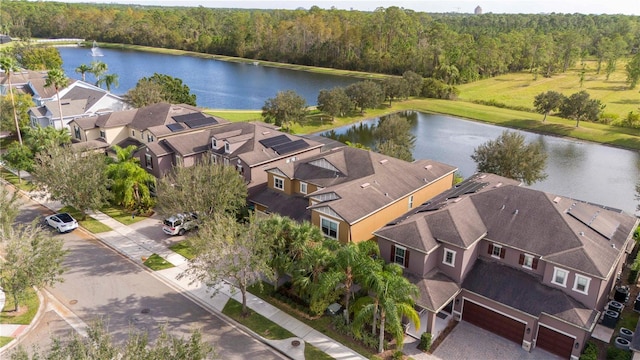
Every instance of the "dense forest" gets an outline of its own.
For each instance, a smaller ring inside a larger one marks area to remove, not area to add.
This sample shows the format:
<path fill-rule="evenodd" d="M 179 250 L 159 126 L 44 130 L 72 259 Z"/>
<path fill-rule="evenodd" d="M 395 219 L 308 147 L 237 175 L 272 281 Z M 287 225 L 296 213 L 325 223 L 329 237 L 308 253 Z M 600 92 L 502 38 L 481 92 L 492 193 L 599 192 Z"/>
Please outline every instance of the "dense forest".
<path fill-rule="evenodd" d="M 313 8 L 306 10 L 255 10 L 144 6 L 81 4 L 5 0 L 0 10 L 0 32 L 17 37 L 57 38 L 74 37 L 105 42 L 143 45 L 298 64 L 400 75 L 409 69 L 425 77 L 434 77 L 450 84 L 459 84 L 510 72 L 529 71 L 535 75 L 548 76 L 564 71 L 586 58 L 597 60 L 598 72 L 614 71 L 617 61 L 637 52 L 640 47 L 640 17 L 621 15 L 545 14 L 437 14 L 418 12 L 397 7 L 381 8 L 371 12 Z"/>

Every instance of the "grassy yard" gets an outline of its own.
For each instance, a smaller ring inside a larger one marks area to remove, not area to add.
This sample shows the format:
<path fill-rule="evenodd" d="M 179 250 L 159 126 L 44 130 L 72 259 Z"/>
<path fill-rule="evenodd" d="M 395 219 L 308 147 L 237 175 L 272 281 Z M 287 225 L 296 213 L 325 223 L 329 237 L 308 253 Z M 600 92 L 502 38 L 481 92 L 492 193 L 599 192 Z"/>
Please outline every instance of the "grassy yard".
<path fill-rule="evenodd" d="M 23 179 L 19 180 L 18 176 L 5 168 L 0 166 L 0 177 L 15 186 L 24 191 L 32 191 L 36 189 L 36 188 L 32 183 L 27 181 Z"/>
<path fill-rule="evenodd" d="M 280 340 L 295 337 L 294 334 L 283 328 L 261 315 L 253 312 L 248 316 L 244 317 L 241 314 L 242 308 L 242 304 L 237 301 L 230 299 L 224 307 L 223 312 L 226 315 L 265 338 L 272 340 Z M 305 359 L 316 359 L 320 360 L 325 359 L 333 359 L 329 356 L 312 345 L 305 343 Z"/>
<path fill-rule="evenodd" d="M 4 347 L 6 345 L 11 342 L 14 338 L 10 337 L 0 336 L 0 348 Z"/>
<path fill-rule="evenodd" d="M 148 259 L 144 261 L 144 265 L 155 271 L 161 270 L 174 267 L 174 265 L 158 255 L 154 253 Z"/>
<path fill-rule="evenodd" d="M 170 246 L 169 249 L 181 255 L 187 259 L 192 259 L 196 256 L 195 255 L 191 246 L 189 245 L 187 240 L 184 240 Z"/>
<path fill-rule="evenodd" d="M 331 329 L 332 321 L 330 316 L 323 316 L 312 320 L 299 315 L 296 311 L 292 311 L 288 305 L 282 303 L 271 296 L 271 292 L 274 286 L 263 282 L 262 286 L 256 285 L 249 288 L 249 292 L 283 311 L 309 326 L 341 343 L 362 355 L 368 358 L 374 354 L 371 351 L 354 340 L 350 337 L 337 333 Z"/>
<path fill-rule="evenodd" d="M 120 207 L 109 206 L 101 209 L 102 212 L 118 221 L 119 222 L 125 225 L 130 225 L 138 222 L 148 218 L 149 217 L 136 215 L 137 216 L 133 217 L 131 212 L 124 209 Z"/>
<path fill-rule="evenodd" d="M 85 220 L 81 220 L 82 216 L 80 212 L 74 208 L 70 206 L 65 206 L 58 212 L 66 212 L 70 214 L 77 220 L 81 226 L 90 232 L 95 234 L 105 232 L 113 230 L 106 225 L 103 224 L 97 220 L 87 215 Z"/>
<path fill-rule="evenodd" d="M 37 312 L 40 304 L 36 291 L 30 288 L 26 290 L 25 298 L 20 301 L 19 311 L 17 313 L 13 313 L 14 305 L 13 297 L 7 294 L 5 305 L 0 314 L 0 324 L 30 324 Z"/>

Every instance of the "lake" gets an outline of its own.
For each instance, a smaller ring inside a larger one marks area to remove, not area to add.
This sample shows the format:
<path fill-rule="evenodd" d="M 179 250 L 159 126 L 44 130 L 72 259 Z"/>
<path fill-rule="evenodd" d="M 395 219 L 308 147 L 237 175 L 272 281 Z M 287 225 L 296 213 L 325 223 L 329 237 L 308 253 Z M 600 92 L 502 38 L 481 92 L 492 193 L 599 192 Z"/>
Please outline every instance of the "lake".
<path fill-rule="evenodd" d="M 63 69 L 69 78 L 82 79 L 82 75 L 74 71 L 81 64 L 89 64 L 93 61 L 102 61 L 108 65 L 108 73 L 119 75 L 119 86 L 111 89 L 114 94 L 123 94 L 135 86 L 139 79 L 152 76 L 154 73 L 165 74 L 182 80 L 196 96 L 197 105 L 201 107 L 221 109 L 261 109 L 267 99 L 275 97 L 278 91 L 293 90 L 306 99 L 308 105 L 316 105 L 319 91 L 339 86 L 344 87 L 361 80 L 353 78 L 299 71 L 249 64 L 222 61 L 182 55 L 172 55 L 147 52 L 100 48 L 103 56 L 93 57 L 90 48 L 75 47 L 57 47 L 63 60 Z M 86 74 L 86 81 L 93 84 L 96 80 L 92 74 Z"/>
<path fill-rule="evenodd" d="M 548 155 L 546 171 L 548 178 L 529 187 L 539 190 L 620 209 L 633 214 L 638 203 L 634 198 L 636 184 L 640 179 L 640 156 L 638 152 L 564 138 L 518 131 L 525 136 L 527 142 L 540 141 Z M 476 164 L 470 157 L 476 147 L 488 141 L 497 138 L 505 129 L 501 127 L 443 115 L 415 112 L 410 118 L 413 133 L 417 139 L 413 154 L 414 159 L 431 159 L 457 166 L 462 176 L 466 178 L 475 172 Z M 335 129 L 336 134 L 349 136 L 342 139 L 361 143 L 368 146 L 372 145 L 371 131 L 379 119 L 365 120 L 358 124 Z"/>
<path fill-rule="evenodd" d="M 346 86 L 360 80 L 335 76 L 192 57 L 109 49 L 101 49 L 104 56 L 92 58 L 90 48 L 60 47 L 60 52 L 64 62 L 63 68 L 69 77 L 80 79 L 81 75 L 73 71 L 81 64 L 88 64 L 93 60 L 103 61 L 109 66 L 109 73 L 118 73 L 120 86 L 113 92 L 124 93 L 135 85 L 140 78 L 151 76 L 155 72 L 182 79 L 197 96 L 197 104 L 202 107 L 224 109 L 260 109 L 268 98 L 275 96 L 278 91 L 292 89 L 304 96 L 308 104 L 315 104 L 319 90 L 340 86 Z M 545 171 L 549 178 L 530 186 L 538 190 L 621 209 L 634 214 L 637 202 L 634 198 L 636 184 L 640 178 L 640 156 L 637 152 L 563 138 L 522 132 L 528 141 L 541 141 L 549 156 Z M 499 136 L 504 128 L 443 115 L 415 113 L 410 119 L 417 139 L 413 155 L 417 159 L 431 159 L 457 166 L 464 177 L 468 177 L 475 172 L 475 163 L 469 158 L 477 146 Z M 376 118 L 357 125 L 355 130 L 348 130 L 352 126 L 336 129 L 337 134 L 353 133 L 350 141 L 371 145 L 370 127 L 376 123 Z M 86 81 L 96 81 L 89 73 Z"/>

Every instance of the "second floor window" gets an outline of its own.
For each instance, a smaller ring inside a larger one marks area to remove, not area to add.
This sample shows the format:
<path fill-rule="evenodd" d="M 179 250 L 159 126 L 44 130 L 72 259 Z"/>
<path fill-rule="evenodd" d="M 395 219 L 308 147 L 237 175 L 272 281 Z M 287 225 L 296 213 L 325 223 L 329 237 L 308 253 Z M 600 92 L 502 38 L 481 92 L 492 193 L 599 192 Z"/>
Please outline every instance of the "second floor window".
<path fill-rule="evenodd" d="M 588 290 L 590 282 L 591 279 L 587 277 L 577 274 L 576 275 L 573 290 L 580 293 L 587 294 L 588 294 Z"/>
<path fill-rule="evenodd" d="M 400 265 L 404 267 L 408 267 L 408 262 L 409 256 L 408 252 L 405 247 L 398 246 L 394 246 L 393 253 L 393 262 Z"/>
<path fill-rule="evenodd" d="M 444 249 L 443 263 L 450 266 L 455 266 L 455 258 L 456 252 L 452 250 L 448 249 Z"/>
<path fill-rule="evenodd" d="M 75 126 L 74 128 L 74 132 L 75 138 L 81 140 L 81 134 L 80 130 L 78 126 Z"/>
<path fill-rule="evenodd" d="M 300 193 L 305 194 L 307 194 L 307 183 L 304 182 L 300 182 Z"/>
<path fill-rule="evenodd" d="M 568 271 L 556 267 L 553 274 L 552 283 L 564 287 L 566 287 L 567 278 L 568 274 Z"/>
<path fill-rule="evenodd" d="M 324 235 L 331 238 L 336 239 L 337 239 L 338 233 L 338 223 L 335 221 L 325 218 L 321 218 L 321 229 Z"/>
<path fill-rule="evenodd" d="M 145 164 L 148 169 L 153 169 L 153 165 L 152 156 L 149 154 L 145 154 Z"/>
<path fill-rule="evenodd" d="M 490 255 L 495 258 L 499 258 L 504 259 L 505 255 L 505 250 L 502 246 L 494 244 L 490 244 L 488 250 L 489 255 Z"/>
<path fill-rule="evenodd" d="M 409 198 L 408 203 L 408 209 L 412 209 L 413 207 L 414 197 L 412 194 Z"/>
<path fill-rule="evenodd" d="M 284 190 L 284 179 L 279 177 L 274 177 L 274 188 L 280 190 Z"/>
<path fill-rule="evenodd" d="M 525 268 L 530 269 L 537 269 L 538 259 L 536 259 L 533 255 L 527 254 L 522 254 L 520 255 L 519 264 L 521 265 Z"/>
<path fill-rule="evenodd" d="M 106 139 L 106 134 L 104 130 L 100 130 L 100 132 L 99 133 L 101 138 Z"/>

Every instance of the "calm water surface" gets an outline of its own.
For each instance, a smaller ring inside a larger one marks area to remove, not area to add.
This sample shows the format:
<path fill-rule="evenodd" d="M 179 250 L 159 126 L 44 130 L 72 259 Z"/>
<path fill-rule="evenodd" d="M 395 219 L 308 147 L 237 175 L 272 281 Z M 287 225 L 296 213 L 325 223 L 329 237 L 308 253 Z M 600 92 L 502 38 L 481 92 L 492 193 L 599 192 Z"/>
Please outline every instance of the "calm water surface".
<path fill-rule="evenodd" d="M 113 93 L 123 94 L 135 86 L 139 78 L 151 76 L 155 73 L 164 74 L 181 79 L 197 97 L 197 105 L 201 107 L 224 109 L 261 109 L 267 99 L 275 96 L 278 91 L 293 90 L 306 99 L 308 105 L 316 105 L 319 91 L 323 89 L 330 89 L 337 86 L 345 86 L 361 80 L 358 79 L 299 71 L 206 59 L 182 55 L 173 55 L 111 49 L 100 49 L 104 56 L 93 57 L 89 48 L 71 47 L 58 47 L 63 60 L 63 68 L 68 77 L 81 80 L 81 75 L 74 70 L 81 64 L 89 64 L 93 61 L 101 61 L 107 64 L 109 73 L 119 75 L 119 87 L 111 89 Z M 86 74 L 86 82 L 95 83 L 95 79 L 92 74 Z"/>
<path fill-rule="evenodd" d="M 634 199 L 635 185 L 640 180 L 640 154 L 635 151 L 626 150 L 563 138 L 518 131 L 525 136 L 527 142 L 538 141 L 542 143 L 548 155 L 547 165 L 545 171 L 549 176 L 546 180 L 533 184 L 532 188 L 555 194 L 621 209 L 629 213 L 634 213 L 638 202 Z M 411 120 L 413 133 L 417 139 L 413 155 L 417 159 L 432 159 L 457 166 L 465 178 L 475 173 L 476 164 L 470 157 L 476 147 L 499 136 L 505 128 L 443 115 L 415 113 L 415 118 Z M 335 130 L 337 134 L 350 134 L 350 140 L 371 146 L 370 128 L 377 123 L 378 119 L 365 121 L 355 126 L 346 126 Z"/>
<path fill-rule="evenodd" d="M 64 62 L 63 68 L 69 77 L 80 79 L 81 75 L 75 72 L 75 68 L 81 64 L 88 64 L 93 60 L 103 61 L 108 65 L 109 73 L 119 74 L 119 87 L 111 90 L 115 93 L 122 94 L 134 87 L 140 78 L 151 76 L 155 72 L 179 78 L 196 94 L 198 106 L 211 108 L 250 109 L 260 109 L 268 98 L 274 97 L 278 91 L 293 89 L 304 97 L 310 105 L 315 104 L 319 90 L 340 86 L 345 86 L 360 80 L 335 76 L 191 57 L 109 49 L 102 49 L 103 57 L 92 57 L 89 48 L 61 47 L 60 52 Z M 549 155 L 545 171 L 548 175 L 547 179 L 530 187 L 551 193 L 618 208 L 634 214 L 637 203 L 634 198 L 636 184 L 640 177 L 640 156 L 637 152 L 561 138 L 522 132 L 528 141 L 540 141 Z M 417 139 L 413 155 L 415 159 L 426 158 L 457 166 L 465 178 L 475 173 L 475 164 L 470 157 L 476 147 L 499 136 L 504 129 L 497 126 L 479 123 L 448 116 L 416 113 L 410 119 Z M 371 145 L 371 127 L 378 123 L 376 118 L 357 125 L 336 129 L 339 134 L 351 133 L 350 141 Z M 96 81 L 91 74 L 87 74 L 87 82 Z"/>

